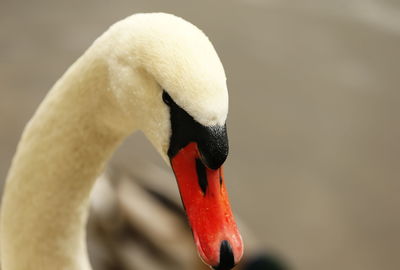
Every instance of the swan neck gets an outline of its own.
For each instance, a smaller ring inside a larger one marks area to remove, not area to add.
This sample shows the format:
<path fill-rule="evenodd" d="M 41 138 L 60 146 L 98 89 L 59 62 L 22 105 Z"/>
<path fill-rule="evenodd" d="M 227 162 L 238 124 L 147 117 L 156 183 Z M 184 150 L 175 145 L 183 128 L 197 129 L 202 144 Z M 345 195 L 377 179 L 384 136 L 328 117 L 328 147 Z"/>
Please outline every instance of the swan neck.
<path fill-rule="evenodd" d="M 2 269 L 9 270 L 49 269 L 89 270 L 90 266 L 88 261 L 85 240 L 85 228 L 89 196 L 95 180 L 122 139 L 132 132 L 132 125 L 127 122 L 127 116 L 118 106 L 118 102 L 110 88 L 107 63 L 100 58 L 93 58 L 89 51 L 77 61 L 55 85 L 44 100 L 26 127 L 19 144 L 8 175 L 2 204 L 1 223 L 1 253 Z"/>

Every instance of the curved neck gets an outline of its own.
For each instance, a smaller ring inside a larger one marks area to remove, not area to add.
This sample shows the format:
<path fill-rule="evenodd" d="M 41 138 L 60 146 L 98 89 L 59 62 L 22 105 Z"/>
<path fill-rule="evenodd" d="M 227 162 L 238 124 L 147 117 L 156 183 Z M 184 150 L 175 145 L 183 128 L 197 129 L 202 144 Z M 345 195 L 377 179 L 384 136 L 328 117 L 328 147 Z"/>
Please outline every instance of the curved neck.
<path fill-rule="evenodd" d="M 89 51 L 76 62 L 56 84 L 42 103 L 24 131 L 9 172 L 2 204 L 1 223 L 1 253 L 2 269 L 7 270 L 35 269 L 86 270 L 90 269 L 87 256 L 85 240 L 85 226 L 88 201 L 91 189 L 97 176 L 101 171 L 104 165 L 123 138 L 133 131 L 133 125 L 127 125 L 127 116 L 118 107 L 118 102 L 110 89 L 107 63 L 103 60 L 94 58 Z"/>

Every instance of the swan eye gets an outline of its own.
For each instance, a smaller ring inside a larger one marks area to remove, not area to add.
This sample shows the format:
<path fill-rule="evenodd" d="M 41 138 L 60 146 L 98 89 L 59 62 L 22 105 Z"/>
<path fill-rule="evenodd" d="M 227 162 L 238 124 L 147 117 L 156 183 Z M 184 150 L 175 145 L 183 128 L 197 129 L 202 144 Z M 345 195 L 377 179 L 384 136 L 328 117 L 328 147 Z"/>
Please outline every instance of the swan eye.
<path fill-rule="evenodd" d="M 173 102 L 172 99 L 166 91 L 164 89 L 162 96 L 164 103 L 170 106 Z"/>

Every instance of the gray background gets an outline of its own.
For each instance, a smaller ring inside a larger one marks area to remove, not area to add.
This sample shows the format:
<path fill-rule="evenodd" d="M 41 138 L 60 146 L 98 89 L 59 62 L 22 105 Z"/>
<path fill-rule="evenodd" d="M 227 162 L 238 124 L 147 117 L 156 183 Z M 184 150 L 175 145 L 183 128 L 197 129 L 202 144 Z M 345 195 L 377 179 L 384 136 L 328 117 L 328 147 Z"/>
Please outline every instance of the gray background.
<path fill-rule="evenodd" d="M 400 269 L 399 165 L 400 145 L 399 107 L 400 61 L 400 2 L 392 0 L 279 1 L 275 0 L 223 1 L 167 1 L 159 0 L 137 1 L 2 1 L 0 8 L 0 179 L 4 179 L 22 129 L 46 93 L 65 70 L 110 24 L 133 13 L 157 11 L 169 12 L 183 17 L 203 29 L 213 42 L 226 69 L 230 94 L 230 111 L 228 124 L 231 150 L 225 171 L 233 207 L 258 238 L 266 249 L 279 254 L 296 269 L 350 269 L 355 270 Z M 140 133 L 129 138 L 114 156 L 113 162 L 129 166 L 129 162 L 138 158 L 164 165 L 156 152 Z"/>

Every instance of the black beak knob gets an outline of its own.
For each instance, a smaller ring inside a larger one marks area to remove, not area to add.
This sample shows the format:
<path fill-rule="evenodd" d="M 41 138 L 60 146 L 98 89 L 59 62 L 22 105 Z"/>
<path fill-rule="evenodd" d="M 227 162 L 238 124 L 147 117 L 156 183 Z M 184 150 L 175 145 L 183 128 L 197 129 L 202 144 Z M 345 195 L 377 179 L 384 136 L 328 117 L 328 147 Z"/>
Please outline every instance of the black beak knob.
<path fill-rule="evenodd" d="M 196 121 L 193 117 L 175 103 L 165 90 L 162 95 L 164 102 L 170 107 L 171 125 L 171 132 L 170 143 L 168 151 L 168 156 L 171 158 L 176 155 L 179 151 L 181 149 L 191 142 L 196 142 L 201 156 L 201 160 L 206 167 L 214 170 L 220 168 L 227 158 L 228 152 L 228 141 L 226 125 L 205 126 Z"/>
<path fill-rule="evenodd" d="M 198 146 L 202 161 L 207 167 L 214 170 L 220 168 L 225 161 L 228 155 L 229 150 L 227 133 L 225 124 L 224 126 L 218 126 L 206 127 L 198 131 L 200 131 L 197 138 L 198 142 Z"/>

